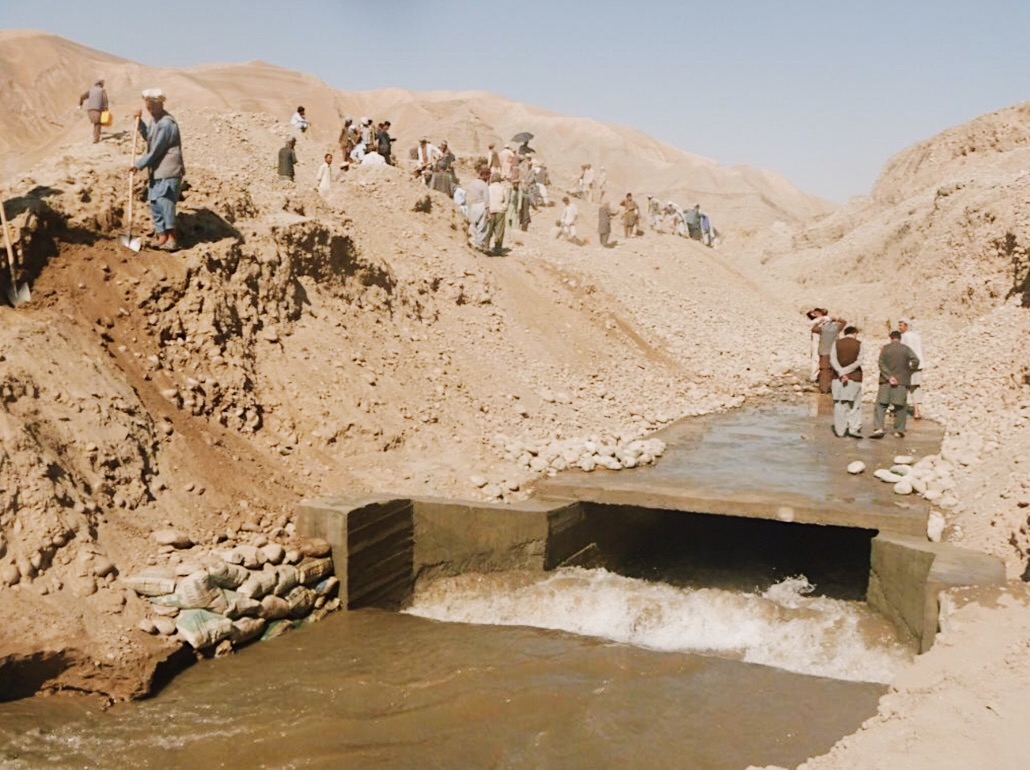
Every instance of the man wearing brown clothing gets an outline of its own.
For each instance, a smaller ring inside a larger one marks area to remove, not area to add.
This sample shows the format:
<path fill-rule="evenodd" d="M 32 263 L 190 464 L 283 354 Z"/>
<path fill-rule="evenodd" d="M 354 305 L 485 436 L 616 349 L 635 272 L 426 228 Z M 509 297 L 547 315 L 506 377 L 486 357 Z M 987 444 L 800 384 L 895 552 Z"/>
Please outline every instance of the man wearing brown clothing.
<path fill-rule="evenodd" d="M 874 431 L 870 438 L 883 438 L 885 417 L 888 406 L 894 406 L 894 437 L 904 438 L 907 415 L 907 390 L 910 383 L 911 373 L 919 367 L 919 359 L 913 351 L 901 342 L 901 331 L 890 331 L 890 342 L 882 348 L 879 358 L 879 387 L 874 415 Z"/>
<path fill-rule="evenodd" d="M 836 340 L 830 354 L 830 361 L 833 372 L 831 391 L 834 403 L 833 418 L 833 432 L 838 437 L 850 436 L 854 438 L 861 438 L 862 407 L 861 399 L 862 389 L 862 350 L 857 328 L 853 326 L 847 326 L 843 332 L 843 336 Z"/>

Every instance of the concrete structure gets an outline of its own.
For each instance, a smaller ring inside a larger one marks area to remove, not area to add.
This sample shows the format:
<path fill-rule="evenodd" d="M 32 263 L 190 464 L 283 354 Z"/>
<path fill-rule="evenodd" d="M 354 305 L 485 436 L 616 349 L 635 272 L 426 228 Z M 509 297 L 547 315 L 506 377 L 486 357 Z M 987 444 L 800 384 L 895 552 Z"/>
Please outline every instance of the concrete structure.
<path fill-rule="evenodd" d="M 403 499 L 376 497 L 357 499 L 335 497 L 303 502 L 298 511 L 298 529 L 303 536 L 323 538 L 332 545 L 336 575 L 341 581 L 340 596 L 349 609 L 371 606 L 395 610 L 408 604 L 416 580 L 464 573 L 515 570 L 548 570 L 567 565 L 589 563 L 592 544 L 579 505 L 565 501 L 530 500 L 514 506 L 433 499 Z"/>
<path fill-rule="evenodd" d="M 1005 567 L 999 559 L 980 553 L 914 538 L 882 534 L 872 540 L 870 576 L 867 598 L 868 603 L 893 622 L 902 634 L 913 639 L 921 653 L 931 648 L 939 625 L 940 607 L 939 594 L 950 587 L 976 585 L 1002 585 L 1006 580 Z"/>
<path fill-rule="evenodd" d="M 921 456 L 939 452 L 943 431 L 937 423 L 921 420 L 905 439 L 843 439 L 832 436 L 828 398 L 805 404 L 773 404 L 683 420 L 654 435 L 667 443 L 667 451 L 657 464 L 628 472 L 600 470 L 591 473 L 567 472 L 539 483 L 537 491 L 540 496 L 593 502 L 865 528 L 916 536 L 925 535 L 930 505 L 917 495 L 894 495 L 891 485 L 872 480 L 869 475 L 877 468 L 889 468 L 898 454 Z M 869 470 L 853 477 L 844 470 L 851 460 L 862 459 Z"/>
<path fill-rule="evenodd" d="M 359 499 L 336 497 L 304 502 L 299 509 L 299 533 L 331 543 L 343 601 L 349 609 L 371 606 L 397 610 L 409 603 L 416 581 L 470 572 L 554 569 L 565 565 L 602 566 L 617 570 L 623 546 L 648 555 L 672 543 L 675 558 L 717 559 L 723 567 L 743 552 L 751 567 L 770 555 L 815 554 L 834 563 L 823 574 L 845 573 L 855 599 L 863 596 L 923 651 L 929 648 L 938 629 L 939 593 L 947 587 L 1005 582 L 1004 566 L 996 558 L 924 540 L 929 505 L 918 496 L 895 496 L 892 486 L 869 478 L 875 467 L 890 467 L 896 454 L 926 455 L 940 450 L 941 427 L 923 420 L 906 439 L 838 439 L 830 433 L 826 398 L 803 405 L 772 405 L 682 421 L 659 434 L 667 443 L 667 453 L 655 466 L 629 471 L 568 472 L 539 484 L 537 498 L 513 505 L 382 496 Z M 721 526 L 740 529 L 721 533 L 722 551 L 698 514 L 721 514 Z M 869 470 L 860 476 L 847 475 L 845 468 L 854 459 L 864 460 Z M 795 531 L 792 525 L 823 525 Z"/>

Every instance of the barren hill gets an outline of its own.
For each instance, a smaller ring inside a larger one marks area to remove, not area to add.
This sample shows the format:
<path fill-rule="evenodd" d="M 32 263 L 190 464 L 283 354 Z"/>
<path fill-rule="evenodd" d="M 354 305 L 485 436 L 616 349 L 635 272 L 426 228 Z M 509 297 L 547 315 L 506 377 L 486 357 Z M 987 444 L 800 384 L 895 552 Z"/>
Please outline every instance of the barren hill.
<path fill-rule="evenodd" d="M 804 226 L 793 238 L 766 239 L 762 259 L 779 277 L 809 285 L 830 284 L 825 291 L 835 304 L 854 304 L 856 299 L 880 317 L 916 316 L 972 319 L 1012 297 L 1030 304 L 1030 144 L 1030 102 L 951 128 L 890 158 L 869 197 L 857 200 L 813 225 Z"/>
<path fill-rule="evenodd" d="M 529 131 L 537 137 L 532 143 L 549 167 L 555 186 L 568 187 L 583 162 L 607 166 L 609 197 L 620 198 L 628 190 L 639 198 L 647 194 L 689 205 L 699 202 L 723 231 L 752 230 L 776 221 L 795 222 L 833 211 L 835 205 L 803 192 L 772 172 L 740 166 L 732 169 L 657 141 L 637 131 L 584 118 L 567 117 L 482 92 L 415 92 L 399 89 L 349 93 L 332 88 L 316 78 L 260 62 L 206 65 L 186 70 L 152 68 L 103 54 L 57 37 L 38 32 L 0 31 L 0 78 L 8 85 L 0 95 L 0 167 L 8 172 L 27 169 L 55 145 L 83 135 L 86 120 L 74 110 L 78 97 L 97 77 L 105 77 L 115 116 L 123 119 L 139 105 L 139 90 L 157 85 L 167 92 L 171 109 L 200 107 L 266 113 L 286 122 L 297 105 L 303 104 L 312 123 L 311 136 L 329 150 L 334 146 L 345 116 L 390 119 L 403 158 L 421 135 L 447 140 L 456 154 L 469 156 L 485 154 L 489 142 L 503 143 L 518 132 Z"/>

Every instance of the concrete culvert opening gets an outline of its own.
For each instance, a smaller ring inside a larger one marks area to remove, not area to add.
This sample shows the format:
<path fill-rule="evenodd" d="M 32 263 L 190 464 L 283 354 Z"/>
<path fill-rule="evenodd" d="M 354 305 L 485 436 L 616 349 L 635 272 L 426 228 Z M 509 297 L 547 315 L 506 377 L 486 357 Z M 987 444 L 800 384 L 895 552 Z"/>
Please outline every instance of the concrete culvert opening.
<path fill-rule="evenodd" d="M 621 575 L 680 586 L 714 587 L 743 592 L 762 591 L 787 578 L 803 575 L 814 586 L 813 595 L 849 600 L 865 600 L 868 581 L 871 544 L 876 530 L 831 526 L 815 526 L 759 519 L 609 505 L 583 504 L 587 525 L 596 536 L 596 564 Z"/>

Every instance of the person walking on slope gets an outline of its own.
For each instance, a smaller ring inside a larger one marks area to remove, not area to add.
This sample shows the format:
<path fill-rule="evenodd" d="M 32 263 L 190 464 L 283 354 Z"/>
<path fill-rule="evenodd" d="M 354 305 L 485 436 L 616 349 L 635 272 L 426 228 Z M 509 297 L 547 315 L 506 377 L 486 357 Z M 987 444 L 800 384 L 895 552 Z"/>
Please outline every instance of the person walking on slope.
<path fill-rule="evenodd" d="M 141 119 L 142 111 L 138 109 L 134 112 L 138 131 L 147 143 L 147 152 L 136 160 L 132 171 L 148 169 L 148 197 L 156 236 L 155 247 L 167 251 L 176 251 L 179 247 L 176 226 L 176 206 L 181 194 L 182 180 L 185 172 L 179 128 L 176 121 L 164 108 L 166 97 L 160 89 L 146 89 L 142 94 L 145 106 L 153 121 L 149 126 Z"/>
<path fill-rule="evenodd" d="M 861 398 L 862 390 L 862 350 L 857 327 L 849 326 L 844 329 L 843 336 L 836 341 L 830 353 L 831 364 L 834 374 L 831 390 L 834 403 L 833 416 L 833 433 L 839 437 L 861 438 L 862 406 Z"/>
<path fill-rule="evenodd" d="M 611 220 L 613 215 L 608 203 L 602 201 L 598 209 L 598 232 L 600 245 L 605 248 L 610 248 L 609 241 L 611 230 Z"/>
<path fill-rule="evenodd" d="M 322 163 L 316 173 L 315 182 L 315 190 L 324 198 L 329 194 L 332 188 L 333 180 L 333 176 L 332 161 L 333 157 L 331 153 L 325 153 L 323 165 Z"/>
<path fill-rule="evenodd" d="M 97 79 L 91 88 L 80 96 L 79 105 L 80 110 L 84 103 L 92 126 L 93 143 L 99 143 L 101 136 L 102 126 L 101 121 L 102 113 L 110 108 L 103 79 Z"/>
<path fill-rule="evenodd" d="M 498 172 L 490 175 L 490 181 L 488 189 L 489 213 L 489 218 L 487 240 L 487 247 L 495 255 L 502 255 L 506 223 L 506 218 L 511 190 L 507 182 L 503 180 Z"/>
<path fill-rule="evenodd" d="M 296 138 L 290 136 L 286 141 L 284 146 L 278 151 L 278 173 L 280 180 L 293 182 L 295 175 L 295 167 L 299 162 L 295 153 Z"/>
<path fill-rule="evenodd" d="M 468 208 L 468 217 L 469 223 L 468 234 L 473 247 L 480 251 L 486 251 L 489 235 L 489 213 L 490 205 L 488 180 L 492 177 L 489 167 L 485 165 L 478 169 L 478 177 L 470 183 L 466 192 L 466 204 Z"/>
<path fill-rule="evenodd" d="M 620 204 L 623 209 L 621 217 L 624 229 L 624 236 L 628 239 L 635 235 L 639 219 L 639 205 L 633 200 L 632 193 L 628 193 Z"/>
<path fill-rule="evenodd" d="M 576 229 L 576 222 L 578 218 L 578 209 L 575 203 L 572 202 L 568 196 L 563 196 L 562 201 L 565 207 L 558 221 L 558 230 L 556 234 L 556 238 L 564 238 L 575 244 L 579 244 Z"/>
<path fill-rule="evenodd" d="M 913 418 L 917 420 L 922 418 L 921 406 L 923 401 L 922 382 L 923 372 L 927 367 L 927 361 L 925 357 L 920 334 L 913 329 L 910 321 L 900 319 L 898 323 L 902 344 L 908 346 L 919 359 L 919 367 L 911 373 L 908 389 L 908 402 L 911 406 Z"/>
<path fill-rule="evenodd" d="M 870 437 L 878 439 L 883 437 L 886 412 L 889 406 L 894 406 L 894 436 L 900 438 L 905 436 L 907 412 L 907 394 L 912 372 L 918 369 L 920 361 L 912 350 L 901 342 L 901 332 L 895 330 L 890 332 L 890 342 L 882 348 L 879 358 L 879 387 L 874 414 L 874 430 Z"/>

